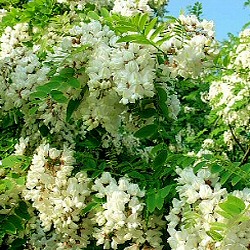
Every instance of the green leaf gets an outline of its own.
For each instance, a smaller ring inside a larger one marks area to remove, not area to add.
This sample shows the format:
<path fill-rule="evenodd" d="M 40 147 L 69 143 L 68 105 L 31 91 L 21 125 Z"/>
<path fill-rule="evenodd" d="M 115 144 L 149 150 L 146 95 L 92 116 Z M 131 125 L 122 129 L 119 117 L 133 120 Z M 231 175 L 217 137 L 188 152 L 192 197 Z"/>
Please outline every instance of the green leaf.
<path fill-rule="evenodd" d="M 222 210 L 221 211 L 217 210 L 219 211 L 215 211 L 223 217 L 230 220 L 231 219 L 234 217 L 230 214 L 229 214 L 226 212 Z"/>
<path fill-rule="evenodd" d="M 55 90 L 59 88 L 61 84 L 61 83 L 64 79 L 59 81 L 57 80 L 52 80 L 47 83 L 43 85 L 39 86 L 36 88 L 37 92 L 42 92 L 46 93 L 46 95 L 50 93 L 53 90 Z"/>
<path fill-rule="evenodd" d="M 154 169 L 157 169 L 165 164 L 167 157 L 167 150 L 162 150 L 162 152 L 161 150 L 155 158 L 153 163 Z"/>
<path fill-rule="evenodd" d="M 42 136 L 45 137 L 49 134 L 50 130 L 49 129 L 46 125 L 41 125 L 39 128 L 39 130 Z"/>
<path fill-rule="evenodd" d="M 19 206 L 14 209 L 14 211 L 16 214 L 17 215 L 22 218 L 26 220 L 29 220 L 31 217 L 28 211 L 28 207 L 26 203 L 23 201 L 22 200 L 19 204 Z"/>
<path fill-rule="evenodd" d="M 141 44 L 151 44 L 149 40 L 146 39 L 143 35 L 139 34 L 135 34 L 131 35 L 128 35 L 124 36 L 119 39 L 118 39 L 117 43 L 124 42 L 131 42 Z"/>
<path fill-rule="evenodd" d="M 1 226 L 4 230 L 6 232 L 11 234 L 15 234 L 16 232 L 16 228 L 12 223 L 8 221 L 4 221 L 1 225 Z"/>
<path fill-rule="evenodd" d="M 168 97 L 167 93 L 166 92 L 163 88 L 157 87 L 159 88 L 156 88 L 158 96 L 159 96 L 160 101 L 165 103 L 167 101 Z"/>
<path fill-rule="evenodd" d="M 241 168 L 243 170 L 248 173 L 250 173 L 250 163 L 246 163 L 248 164 L 244 164 Z"/>
<path fill-rule="evenodd" d="M 156 115 L 157 113 L 156 109 L 152 108 L 149 108 L 145 109 L 139 112 L 140 117 L 143 118 L 149 118 Z"/>
<path fill-rule="evenodd" d="M 145 180 L 145 176 L 142 174 L 136 171 L 132 171 L 127 173 L 129 177 L 133 178 L 134 179 Z"/>
<path fill-rule="evenodd" d="M 25 185 L 26 181 L 26 177 L 22 176 L 23 177 L 20 177 L 15 180 L 18 185 L 23 185 L 21 186 Z M 29 166 L 29 165 L 28 164 L 28 166 Z M 22 167 L 22 169 L 23 169 L 23 168 Z"/>
<path fill-rule="evenodd" d="M 37 98 L 41 99 L 47 97 L 48 93 L 44 91 L 37 91 L 30 94 L 31 99 L 32 98 Z"/>
<path fill-rule="evenodd" d="M 210 223 L 211 230 L 218 231 L 225 231 L 227 228 L 227 224 L 218 222 L 214 222 Z"/>
<path fill-rule="evenodd" d="M 100 18 L 100 16 L 94 11 L 90 11 L 87 13 L 88 17 L 92 18 L 90 19 L 99 20 Z"/>
<path fill-rule="evenodd" d="M 110 13 L 106 8 L 102 7 L 100 11 L 102 17 L 106 18 L 110 16 Z"/>
<path fill-rule="evenodd" d="M 222 172 L 221 174 L 220 183 L 223 185 L 226 183 L 232 174 L 231 172 Z"/>
<path fill-rule="evenodd" d="M 220 165 L 216 163 L 215 163 L 211 165 L 211 173 L 218 173 L 222 171 L 223 169 L 224 168 Z"/>
<path fill-rule="evenodd" d="M 156 192 L 158 193 L 155 193 L 155 201 L 156 209 L 157 207 L 160 211 L 163 207 L 164 203 L 164 198 L 162 197 L 160 192 Z"/>
<path fill-rule="evenodd" d="M 137 29 L 137 27 L 132 26 L 120 25 L 122 26 L 117 26 L 116 25 L 115 30 L 122 33 L 131 32 L 135 32 L 139 31 Z"/>
<path fill-rule="evenodd" d="M 66 67 L 68 68 L 63 68 L 60 72 L 59 74 L 60 76 L 65 78 L 72 77 L 73 77 L 75 73 L 75 69 L 70 67 Z"/>
<path fill-rule="evenodd" d="M 213 240 L 218 241 L 222 241 L 224 237 L 219 233 L 217 231 L 211 230 L 207 232 L 206 232 L 208 236 L 210 236 Z"/>
<path fill-rule="evenodd" d="M 167 197 L 171 190 L 172 190 L 173 186 L 174 185 L 169 185 L 159 190 L 160 196 L 165 199 L 165 197 Z"/>
<path fill-rule="evenodd" d="M 238 175 L 234 177 L 233 177 L 231 181 L 231 184 L 234 186 L 238 184 L 242 179 L 242 176 Z"/>
<path fill-rule="evenodd" d="M 95 170 L 97 166 L 96 161 L 92 158 L 85 158 L 84 161 L 84 166 L 88 169 L 90 169 Z"/>
<path fill-rule="evenodd" d="M 67 81 L 67 82 L 71 87 L 76 88 L 80 88 L 81 85 L 78 79 L 73 77 L 71 79 L 70 77 Z"/>
<path fill-rule="evenodd" d="M 144 35 L 147 36 L 154 27 L 158 20 L 158 18 L 156 17 L 153 19 L 152 19 L 146 28 L 144 32 Z"/>
<path fill-rule="evenodd" d="M 56 90 L 52 90 L 50 93 L 51 96 L 56 102 L 61 103 L 67 103 L 68 100 L 61 91 Z"/>
<path fill-rule="evenodd" d="M 165 35 L 162 39 L 158 40 L 157 39 L 156 45 L 159 46 L 163 44 L 164 42 L 169 40 L 172 36 L 168 35 L 166 37 Z"/>
<path fill-rule="evenodd" d="M 79 106 L 81 102 L 81 100 L 77 99 L 73 100 L 72 98 L 68 103 L 67 109 L 66 112 L 66 120 L 68 123 L 74 111 L 77 110 L 77 109 Z"/>
<path fill-rule="evenodd" d="M 148 14 L 143 14 L 142 16 L 141 14 L 138 25 L 139 26 L 140 30 L 143 30 L 148 18 Z"/>
<path fill-rule="evenodd" d="M 100 204 L 95 202 L 91 202 L 82 210 L 82 214 L 85 215 L 92 210 L 97 207 L 101 205 Z"/>
<path fill-rule="evenodd" d="M 163 25 L 159 25 L 156 29 L 150 36 L 150 40 L 152 40 L 156 38 L 165 28 L 165 26 Z"/>
<path fill-rule="evenodd" d="M 242 212 L 246 207 L 246 206 L 243 200 L 235 196 L 231 195 L 230 194 L 227 198 L 227 201 L 225 201 L 229 204 L 230 204 L 237 206 Z"/>
<path fill-rule="evenodd" d="M 9 250 L 13 249 L 18 250 L 24 249 L 24 246 L 27 240 L 24 238 L 25 239 L 21 238 L 18 238 L 14 240 L 11 244 L 11 249 Z"/>
<path fill-rule="evenodd" d="M 230 203 L 224 202 L 225 203 L 220 203 L 219 206 L 222 210 L 228 214 L 233 215 L 231 216 L 239 215 L 242 211 L 238 206 Z"/>
<path fill-rule="evenodd" d="M 205 161 L 204 161 L 197 163 L 194 167 L 194 173 L 196 173 L 205 166 L 207 165 L 207 162 Z"/>
<path fill-rule="evenodd" d="M 147 210 L 151 213 L 155 210 L 156 207 L 155 194 L 154 190 L 149 190 L 147 195 L 146 202 L 147 206 Z"/>
<path fill-rule="evenodd" d="M 15 155 L 11 155 L 7 157 L 2 160 L 2 166 L 5 168 L 11 168 L 21 164 L 23 160 L 23 158 L 24 157 Z"/>
<path fill-rule="evenodd" d="M 23 222 L 21 218 L 15 215 L 12 215 L 8 216 L 8 217 L 7 221 L 14 225 L 16 229 L 20 230 L 24 229 Z"/>
<path fill-rule="evenodd" d="M 148 125 L 142 128 L 135 132 L 134 136 L 138 138 L 147 138 L 151 136 L 156 133 L 158 129 L 157 125 L 153 124 L 149 124 L 151 125 Z"/>

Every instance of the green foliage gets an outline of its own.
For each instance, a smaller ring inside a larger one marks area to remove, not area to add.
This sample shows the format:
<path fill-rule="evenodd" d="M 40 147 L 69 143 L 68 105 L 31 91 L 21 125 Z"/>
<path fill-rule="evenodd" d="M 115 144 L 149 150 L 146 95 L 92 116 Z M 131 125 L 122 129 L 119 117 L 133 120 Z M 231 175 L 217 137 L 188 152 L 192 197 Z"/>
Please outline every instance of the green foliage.
<path fill-rule="evenodd" d="M 30 1 L 28 0 L 1 0 L 0 7 L 0 9 L 4 9 L 8 10 L 12 8 L 22 8 L 23 5 L 28 3 Z"/>
<path fill-rule="evenodd" d="M 249 7 L 250 5 L 250 0 L 248 0 L 244 2 L 244 5 L 245 7 Z"/>
<path fill-rule="evenodd" d="M 3 168 L 18 169 L 26 170 L 29 166 L 30 162 L 30 158 L 25 156 L 14 155 L 10 155 L 2 160 L 2 166 Z"/>
<path fill-rule="evenodd" d="M 35 26 L 38 27 L 43 28 L 49 24 L 50 21 L 51 23 L 52 18 L 58 15 L 62 15 L 64 13 L 64 9 L 59 7 L 55 0 L 33 0 L 31 1 L 15 1 L 16 3 L 16 8 L 11 8 L 9 12 L 4 16 L 2 21 L 0 25 L 0 34 L 1 34 L 5 27 L 9 26 L 12 27 L 16 24 L 25 22 L 30 23 L 31 27 Z"/>
<path fill-rule="evenodd" d="M 196 15 L 200 21 L 201 19 L 201 17 L 203 13 L 202 3 L 200 2 L 195 2 L 193 6 L 189 6 L 187 7 L 188 11 L 188 14 L 192 15 Z"/>
<path fill-rule="evenodd" d="M 168 197 L 168 202 L 170 199 L 174 194 L 175 185 L 173 184 L 174 185 L 169 185 L 164 187 L 160 189 L 149 189 L 147 193 L 146 203 L 147 207 L 147 210 L 151 213 L 153 213 L 157 207 L 158 210 L 162 210 L 164 205 L 164 203 L 167 199 Z M 172 195 L 169 195 L 170 194 Z"/>
<path fill-rule="evenodd" d="M 1 214 L 0 217 L 0 245 L 4 244 L 4 238 L 6 234 L 11 235 L 16 235 L 22 231 L 24 231 L 27 222 L 31 217 L 28 211 L 28 207 L 26 203 L 24 201 L 20 201 L 20 202 L 13 210 L 9 210 L 11 211 L 10 213 L 6 215 Z M 25 242 L 25 240 L 22 240 L 17 238 L 11 245 L 12 249 L 15 249 L 12 247 L 20 245 L 22 246 Z"/>
<path fill-rule="evenodd" d="M 149 137 L 153 135 L 157 132 L 157 126 L 154 124 L 150 124 L 152 125 L 147 125 L 144 127 L 143 127 L 137 131 L 135 132 L 134 136 L 140 138 L 145 138 Z"/>
<path fill-rule="evenodd" d="M 170 39 L 170 35 L 167 33 L 165 33 L 166 28 L 169 23 L 177 21 L 177 19 L 170 17 L 165 17 L 166 21 L 163 23 L 158 22 L 158 18 L 156 17 L 151 20 L 148 14 L 141 14 L 139 13 L 132 17 L 126 17 L 117 15 L 113 15 L 107 18 L 108 23 L 113 30 L 118 34 L 123 36 L 116 42 L 131 42 L 140 44 L 144 44 L 151 45 L 158 49 L 158 50 L 162 52 L 159 47 L 162 43 Z M 155 38 L 159 38 L 157 37 L 161 38 L 156 40 L 155 42 Z"/>
<path fill-rule="evenodd" d="M 216 212 L 225 218 L 225 222 L 214 222 L 210 224 L 210 229 L 207 233 L 208 235 L 216 241 L 222 241 L 227 234 L 231 229 L 232 228 L 238 225 L 243 222 L 248 221 L 250 220 L 250 218 L 248 214 L 249 210 L 249 205 L 247 208 L 243 200 L 235 196 L 231 195 L 229 195 L 225 201 L 218 204 L 219 208 L 221 209 L 217 211 Z"/>

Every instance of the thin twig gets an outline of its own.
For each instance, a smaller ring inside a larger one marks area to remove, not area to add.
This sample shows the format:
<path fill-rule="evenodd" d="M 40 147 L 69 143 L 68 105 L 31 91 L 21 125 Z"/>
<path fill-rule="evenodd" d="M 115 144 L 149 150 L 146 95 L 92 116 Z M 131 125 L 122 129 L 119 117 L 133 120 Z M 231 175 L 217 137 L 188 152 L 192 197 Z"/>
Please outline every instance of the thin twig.
<path fill-rule="evenodd" d="M 243 158 L 239 166 L 239 167 L 243 165 L 248 162 L 248 160 L 250 156 L 250 145 L 245 153 Z"/>
<path fill-rule="evenodd" d="M 229 128 L 234 140 L 236 143 L 245 154 L 246 152 L 246 151 L 240 143 L 238 139 L 237 138 L 234 133 L 231 125 L 229 124 L 228 123 Z"/>

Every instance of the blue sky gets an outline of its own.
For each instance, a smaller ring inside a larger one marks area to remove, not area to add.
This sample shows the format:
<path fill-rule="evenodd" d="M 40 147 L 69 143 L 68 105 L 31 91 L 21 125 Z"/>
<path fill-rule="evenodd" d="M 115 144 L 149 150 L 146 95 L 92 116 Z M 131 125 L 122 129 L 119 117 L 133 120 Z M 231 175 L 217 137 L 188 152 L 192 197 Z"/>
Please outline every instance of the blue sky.
<path fill-rule="evenodd" d="M 209 20 L 213 20 L 215 24 L 216 34 L 217 39 L 220 41 L 227 38 L 227 33 L 232 33 L 238 35 L 242 28 L 244 24 L 250 21 L 250 7 L 244 7 L 245 0 L 200 0 L 203 6 L 203 15 L 202 17 Z M 169 4 L 167 8 L 169 15 L 178 16 L 181 9 L 187 10 L 185 6 L 192 5 L 199 0 L 169 0 Z"/>

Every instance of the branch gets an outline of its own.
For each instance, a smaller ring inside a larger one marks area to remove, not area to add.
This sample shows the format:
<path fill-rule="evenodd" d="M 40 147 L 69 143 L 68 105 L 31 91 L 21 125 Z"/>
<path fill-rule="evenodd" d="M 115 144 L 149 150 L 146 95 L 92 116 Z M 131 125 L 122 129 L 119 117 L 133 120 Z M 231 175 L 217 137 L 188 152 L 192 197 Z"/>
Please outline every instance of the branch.
<path fill-rule="evenodd" d="M 228 125 L 233 138 L 236 143 L 244 153 L 246 153 L 245 149 L 243 147 L 240 143 L 238 139 L 236 137 L 234 133 L 231 125 L 229 123 Z"/>
<path fill-rule="evenodd" d="M 239 167 L 247 163 L 250 156 L 250 146 L 249 146 L 246 152 L 245 153 L 245 154 L 239 166 Z"/>

